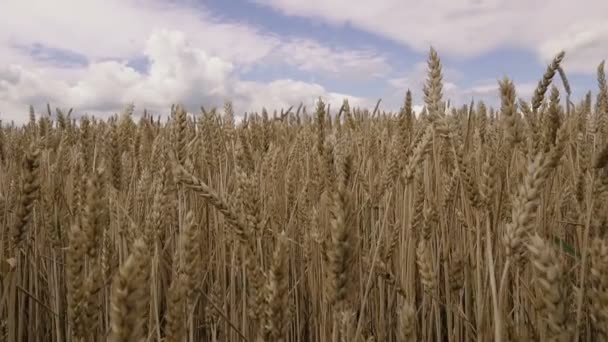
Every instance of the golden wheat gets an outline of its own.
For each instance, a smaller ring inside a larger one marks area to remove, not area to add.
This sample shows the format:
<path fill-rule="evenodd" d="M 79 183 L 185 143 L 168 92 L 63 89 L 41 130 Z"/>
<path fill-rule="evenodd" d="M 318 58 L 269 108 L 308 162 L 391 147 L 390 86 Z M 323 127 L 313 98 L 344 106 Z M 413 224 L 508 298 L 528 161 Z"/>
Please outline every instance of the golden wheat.
<path fill-rule="evenodd" d="M 146 111 L 138 117 L 132 106 L 105 120 L 88 116 L 72 117 L 72 110 L 38 115 L 32 107 L 28 123 L 21 127 L 4 125 L 0 129 L 0 285 L 0 340 L 24 341 L 369 341 L 606 340 L 608 316 L 608 232 L 608 96 L 603 63 L 597 68 L 598 93 L 596 106 L 590 92 L 578 102 L 571 102 L 573 91 L 561 64 L 565 53 L 557 54 L 542 76 L 531 100 L 518 100 L 514 82 L 505 77 L 496 83 L 498 109 L 481 102 L 454 107 L 444 98 L 442 64 L 436 49 L 429 50 L 428 77 L 420 94 L 408 89 L 400 112 L 394 113 L 357 108 L 345 101 L 338 111 L 319 100 L 311 112 L 302 104 L 294 111 L 250 113 L 240 118 L 228 101 L 223 107 L 189 114 L 182 105 L 174 105 L 166 119 L 155 119 Z M 423 96 L 425 107 L 421 113 L 413 113 L 413 98 Z M 556 71 L 562 80 L 560 87 L 553 80 Z"/>

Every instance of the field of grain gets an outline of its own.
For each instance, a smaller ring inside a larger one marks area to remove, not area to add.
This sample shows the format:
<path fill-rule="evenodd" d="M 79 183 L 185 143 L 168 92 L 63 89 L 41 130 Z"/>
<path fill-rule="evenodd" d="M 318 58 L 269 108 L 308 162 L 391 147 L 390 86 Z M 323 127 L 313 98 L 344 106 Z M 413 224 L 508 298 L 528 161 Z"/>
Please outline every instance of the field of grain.
<path fill-rule="evenodd" d="M 230 104 L 191 115 L 177 104 L 164 119 L 127 110 L 105 121 L 58 110 L 31 114 L 30 122 L 22 127 L 4 125 L 0 132 L 0 339 L 8 341 L 576 341 L 608 341 L 608 91 L 602 62 L 597 69 L 598 91 L 573 101 L 560 52 L 542 75 L 532 99 L 520 100 L 512 80 L 499 80 L 500 108 L 492 109 L 480 102 L 453 108 L 442 95 L 442 64 L 432 48 L 428 58 L 428 76 L 424 89 L 425 109 L 415 116 L 409 89 L 400 113 L 350 108 L 347 102 L 340 108 L 330 108 L 320 100 L 316 108 L 294 107 L 279 113 L 250 114 L 238 121 Z"/>

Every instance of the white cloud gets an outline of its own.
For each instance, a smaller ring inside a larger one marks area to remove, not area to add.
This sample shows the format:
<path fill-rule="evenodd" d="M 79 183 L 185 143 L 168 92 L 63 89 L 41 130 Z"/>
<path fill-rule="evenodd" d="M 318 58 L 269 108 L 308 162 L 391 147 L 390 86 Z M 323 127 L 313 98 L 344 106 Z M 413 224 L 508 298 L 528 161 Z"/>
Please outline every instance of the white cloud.
<path fill-rule="evenodd" d="M 77 112 L 86 112 L 98 115 L 109 114 L 118 111 L 127 103 L 133 103 L 140 108 L 145 107 L 156 113 L 166 114 L 171 103 L 183 103 L 194 112 L 201 104 L 207 107 L 220 106 L 226 99 L 235 99 L 235 112 L 260 111 L 264 105 L 269 110 L 285 108 L 302 102 L 308 103 L 321 96 L 334 105 L 339 105 L 345 97 L 355 105 L 363 105 L 366 99 L 331 92 L 318 84 L 289 80 L 277 80 L 267 84 L 241 80 L 235 72 L 233 63 L 227 61 L 191 44 L 184 33 L 177 31 L 159 30 L 152 34 L 147 41 L 144 52 L 151 63 L 147 74 L 127 66 L 126 62 L 112 61 L 95 62 L 82 69 L 72 70 L 68 78 L 53 78 L 62 72 L 58 69 L 26 68 L 16 65 L 0 68 L 0 102 L 1 118 L 6 121 L 24 122 L 27 118 L 27 105 L 32 104 L 39 108 L 49 101 L 54 106 L 75 108 Z"/>
<path fill-rule="evenodd" d="M 0 23 L 0 117 L 21 120 L 29 104 L 40 106 L 49 101 L 54 105 L 73 108 L 91 113 L 103 113 L 115 110 L 132 101 L 143 106 L 165 112 L 169 103 L 182 102 L 195 108 L 202 104 L 209 106 L 237 96 L 243 108 L 259 103 L 260 94 L 268 94 L 268 98 L 292 99 L 295 95 L 279 87 L 288 85 L 287 90 L 305 86 L 299 99 L 314 94 L 318 96 L 333 94 L 320 85 L 287 80 L 279 80 L 268 85 L 241 81 L 239 75 L 256 64 L 273 64 L 294 67 L 312 74 L 321 73 L 342 79 L 385 75 L 390 69 L 383 55 L 368 49 L 348 49 L 326 45 L 314 40 L 297 37 L 283 37 L 252 26 L 218 17 L 192 1 L 136 0 L 90 0 L 85 2 L 73 0 L 58 0 L 51 3 L 41 0 L 5 0 L 0 2 L 0 13 L 8 13 Z M 35 59 L 27 49 L 37 44 L 85 56 L 89 61 L 88 65 L 67 67 L 45 60 Z M 129 66 L 127 61 L 147 56 L 150 63 L 148 72 L 144 73 Z M 247 88 L 258 93 L 255 98 L 246 94 Z"/>
<path fill-rule="evenodd" d="M 47 73 L 41 70 L 31 70 L 15 65 L 11 65 L 0 69 L 0 76 L 3 76 L 0 80 L 0 100 L 9 101 L 13 101 L 18 100 L 26 103 L 33 102 L 37 102 L 45 98 L 56 98 L 62 95 L 67 89 L 64 83 L 46 77 Z"/>
<path fill-rule="evenodd" d="M 238 102 L 240 102 L 242 107 L 247 107 L 259 112 L 264 108 L 270 111 L 275 110 L 286 109 L 291 106 L 296 106 L 301 102 L 309 108 L 313 108 L 318 98 L 321 97 L 325 103 L 329 103 L 332 108 L 339 108 L 342 104 L 344 99 L 348 100 L 351 107 L 368 107 L 373 104 L 369 99 L 342 94 L 328 91 L 319 84 L 298 81 L 287 79 L 270 82 L 269 84 L 263 84 L 256 82 L 239 82 L 236 89 Z"/>
<path fill-rule="evenodd" d="M 407 45 L 419 52 L 426 52 L 431 44 L 442 54 L 465 57 L 476 56 L 500 47 L 514 47 L 528 49 L 537 54 L 539 60 L 545 62 L 563 49 L 567 51 L 566 67 L 572 67 L 572 71 L 593 73 L 597 64 L 608 56 L 608 28 L 605 17 L 608 12 L 608 2 L 599 0 L 586 1 L 582 3 L 568 0 L 556 0 L 549 3 L 542 0 L 440 0 L 421 1 L 379 0 L 371 2 L 354 2 L 347 0 L 250 0 L 256 3 L 269 6 L 287 15 L 314 18 L 333 25 L 351 25 L 359 29 L 377 34 Z"/>
<path fill-rule="evenodd" d="M 119 110 L 125 103 L 135 102 L 138 108 L 144 107 L 165 113 L 172 102 L 181 102 L 191 107 L 219 105 L 226 99 L 234 99 L 237 111 L 285 108 L 302 102 L 312 104 L 319 95 L 337 107 L 345 97 L 355 106 L 373 107 L 376 100 L 350 96 L 332 91 L 317 83 L 283 78 L 269 83 L 242 80 L 242 72 L 251 66 L 270 64 L 280 67 L 297 68 L 310 74 L 311 78 L 320 73 L 345 81 L 389 76 L 391 69 L 384 54 L 366 47 L 343 48 L 306 38 L 281 36 L 252 26 L 220 18 L 201 7 L 193 8 L 194 0 L 92 0 L 85 2 L 73 0 L 58 0 L 51 3 L 41 0 L 0 0 L 0 13 L 8 13 L 0 22 L 0 118 L 25 119 L 28 103 L 40 106 L 50 101 L 53 105 L 76 108 L 78 112 L 102 113 Z M 320 19 L 334 25 L 351 25 L 405 44 L 426 55 L 430 44 L 436 47 L 441 56 L 475 56 L 499 47 L 518 47 L 533 50 L 545 64 L 561 49 L 566 49 L 565 72 L 594 72 L 600 60 L 608 57 L 608 26 L 601 14 L 608 13 L 608 4 L 593 0 L 585 6 L 565 0 L 557 0 L 549 6 L 540 0 L 470 0 L 415 2 L 380 0 L 369 3 L 340 0 L 256 0 L 289 15 Z M 455 103 L 468 103 L 472 97 L 499 100 L 497 80 L 482 80 L 471 86 L 461 85 L 462 74 L 444 64 L 444 97 Z M 415 65 L 405 74 L 390 75 L 388 92 L 384 94 L 381 109 L 397 109 L 402 105 L 404 91 L 410 87 L 418 104 L 422 103 L 422 86 L 426 77 L 426 61 Z M 91 62 L 85 67 L 64 68 L 33 58 L 23 48 L 37 43 L 85 55 Z M 142 56 L 149 58 L 149 70 L 143 72 L 128 66 L 127 60 Z M 536 84 L 517 84 L 518 97 L 529 98 Z"/>
<path fill-rule="evenodd" d="M 455 86 L 448 94 L 452 100 L 452 103 L 456 103 L 460 104 L 465 103 L 469 103 L 472 99 L 477 102 L 481 100 L 487 104 L 493 106 L 498 107 L 501 101 L 498 80 L 490 81 L 479 82 L 472 86 L 467 87 Z M 530 101 L 537 84 L 532 83 L 515 83 L 516 97 L 523 100 Z"/>
<path fill-rule="evenodd" d="M 0 48 L 3 52 L 21 55 L 15 46 L 26 46 L 38 43 L 54 48 L 77 52 L 94 61 L 110 58 L 126 59 L 143 54 L 144 43 L 151 33 L 159 28 L 184 32 L 189 38 L 193 46 L 203 47 L 206 52 L 242 67 L 277 59 L 307 71 L 331 72 L 341 76 L 354 72 L 379 74 L 387 71 L 388 65 L 380 54 L 368 50 L 332 48 L 316 41 L 294 37 L 287 38 L 263 31 L 253 26 L 218 18 L 201 6 L 196 7 L 187 1 L 171 2 L 156 0 L 89 0 L 85 2 L 76 0 L 58 0 L 51 2 L 40 0 L 5 0 L 0 3 L 0 13 L 9 13 L 0 22 Z M 13 56 L 12 61 L 16 61 L 17 56 Z"/>
<path fill-rule="evenodd" d="M 391 69 L 384 57 L 369 49 L 365 50 L 339 49 L 332 48 L 323 45 L 316 41 L 308 39 L 293 39 L 288 42 L 281 45 L 277 58 L 283 59 L 289 64 L 294 65 L 305 71 L 317 71 L 329 73 L 347 78 L 361 79 L 364 78 L 385 76 Z"/>
<path fill-rule="evenodd" d="M 269 35 L 263 35 L 255 28 L 237 23 L 221 22 L 202 9 L 194 10 L 188 7 L 180 6 L 159 1 L 125 0 L 92 1 L 62 0 L 50 2 L 42 0 L 5 0 L 0 5 L 0 12 L 12 14 L 6 15 L 0 23 L 0 42 L 4 47 L 19 44 L 43 43 L 56 48 L 77 51 L 94 60 L 110 57 L 117 58 L 126 58 L 139 54 L 145 41 L 153 30 L 161 28 L 182 31 L 189 35 L 195 44 L 216 55 L 220 55 L 229 60 L 245 64 L 267 55 L 279 40 Z"/>
<path fill-rule="evenodd" d="M 588 21 L 590 22 L 580 22 L 568 25 L 559 33 L 547 40 L 542 42 L 538 48 L 539 53 L 544 62 L 549 62 L 554 56 L 554 52 L 563 49 L 567 52 L 564 62 L 564 68 L 570 72 L 575 72 L 594 73 L 598 64 L 603 60 L 608 58 L 608 22 L 604 21 L 600 22 Z"/>

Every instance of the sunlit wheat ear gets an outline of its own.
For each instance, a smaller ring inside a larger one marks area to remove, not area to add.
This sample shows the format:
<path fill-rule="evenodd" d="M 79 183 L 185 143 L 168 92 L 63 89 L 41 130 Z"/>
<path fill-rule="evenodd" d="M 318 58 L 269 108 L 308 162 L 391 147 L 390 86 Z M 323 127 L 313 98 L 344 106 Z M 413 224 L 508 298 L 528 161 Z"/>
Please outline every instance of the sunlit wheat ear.
<path fill-rule="evenodd" d="M 412 304 L 408 302 L 404 302 L 401 306 L 399 310 L 398 338 L 398 342 L 411 342 L 416 341 L 416 312 L 415 308 Z"/>
<path fill-rule="evenodd" d="M 133 246 L 133 251 L 129 257 L 119 270 L 113 281 L 111 299 L 111 330 L 110 341 L 139 341 L 145 338 L 146 334 L 143 328 L 147 318 L 144 314 L 148 308 L 148 293 L 149 289 L 148 282 L 150 274 L 148 248 L 142 239 L 136 239 Z"/>
<path fill-rule="evenodd" d="M 354 331 L 356 327 L 356 318 L 354 313 L 351 309 L 347 309 L 340 312 L 335 319 L 339 320 L 338 321 L 339 329 L 340 342 L 344 342 L 353 341 Z"/>
<path fill-rule="evenodd" d="M 597 75 L 598 89 L 597 102 L 596 106 L 598 115 L 596 115 L 597 125 L 599 130 L 602 134 L 606 134 L 608 130 L 608 119 L 606 113 L 608 113 L 608 82 L 607 82 L 604 68 L 605 66 L 605 61 L 602 61 L 597 68 Z"/>
<path fill-rule="evenodd" d="M 472 205 L 477 208 L 480 207 L 481 203 L 478 183 L 471 171 L 471 168 L 464 158 L 464 151 L 460 148 L 454 145 L 456 144 L 460 145 L 459 140 L 451 133 L 452 149 L 454 156 L 455 164 L 455 168 L 460 175 L 461 182 L 465 191 L 467 197 Z"/>
<path fill-rule="evenodd" d="M 78 225 L 73 225 L 70 229 L 68 237 L 69 243 L 67 254 L 67 264 L 66 262 L 68 296 L 69 300 L 68 305 L 68 314 L 72 323 L 72 328 L 76 337 L 84 338 L 86 328 L 83 324 L 82 306 L 85 300 L 84 285 L 85 278 L 84 271 L 86 250 L 85 248 L 86 238 L 85 234 Z"/>
<path fill-rule="evenodd" d="M 288 291 L 289 283 L 288 278 L 289 256 L 287 248 L 287 237 L 284 231 L 278 238 L 273 257 L 272 265 L 268 279 L 266 294 L 265 313 L 265 324 L 263 328 L 263 334 L 264 340 L 268 340 L 279 341 L 284 340 L 284 335 L 289 316 L 289 304 Z"/>
<path fill-rule="evenodd" d="M 228 202 L 201 180 L 187 171 L 185 168 L 180 165 L 174 164 L 174 174 L 176 179 L 183 185 L 199 194 L 203 199 L 207 201 L 219 211 L 223 214 L 227 222 L 231 224 L 235 229 L 236 235 L 241 242 L 245 243 L 249 241 L 250 227 L 248 227 L 244 224 L 239 216 Z"/>
<path fill-rule="evenodd" d="M 102 235 L 104 219 L 104 215 L 106 207 L 103 202 L 103 193 L 104 185 L 103 181 L 104 169 L 100 168 L 91 173 L 87 183 L 87 189 L 86 204 L 83 221 L 83 230 L 87 236 L 87 255 L 91 258 L 95 258 L 99 255 L 100 243 Z"/>
<path fill-rule="evenodd" d="M 21 198 L 14 231 L 14 241 L 16 246 L 20 247 L 26 238 L 27 230 L 33 220 L 32 213 L 35 202 L 39 196 L 40 183 L 39 174 L 39 162 L 40 150 L 32 145 L 25 158 L 25 173 L 22 198 Z"/>
<path fill-rule="evenodd" d="M 116 124 L 112 123 L 111 125 L 109 153 L 110 155 L 109 160 L 111 179 L 112 184 L 117 190 L 121 190 L 122 182 L 122 161 L 121 159 L 122 153 L 121 139 L 119 130 Z"/>
<path fill-rule="evenodd" d="M 181 342 L 186 332 L 186 317 L 185 313 L 186 295 L 187 290 L 186 285 L 187 280 L 186 275 L 178 271 L 174 275 L 167 293 L 167 306 L 165 331 L 167 336 L 166 341 L 175 342 Z"/>
<path fill-rule="evenodd" d="M 561 110 L 559 104 L 559 91 L 556 86 L 552 86 L 551 89 L 549 104 L 549 107 L 546 114 L 543 118 L 542 124 L 543 130 L 543 146 L 546 151 L 556 144 L 557 131 L 560 127 L 561 115 Z"/>
<path fill-rule="evenodd" d="M 499 82 L 501 99 L 501 113 L 505 128 L 505 137 L 509 146 L 513 146 L 515 144 L 516 134 L 516 117 L 517 113 L 516 96 L 515 87 L 512 81 L 505 77 L 503 80 Z"/>
<path fill-rule="evenodd" d="M 425 98 L 425 103 L 429 112 L 431 119 L 434 120 L 443 114 L 442 92 L 443 88 L 443 79 L 441 62 L 435 49 L 431 47 L 427 63 L 428 65 L 428 77 L 423 89 Z"/>
<path fill-rule="evenodd" d="M 480 195 L 482 203 L 489 209 L 491 210 L 492 203 L 495 190 L 495 184 L 494 180 L 496 169 L 495 161 L 493 157 L 488 157 L 482 165 L 481 173 L 480 190 Z"/>
<path fill-rule="evenodd" d="M 183 269 L 186 283 L 185 286 L 187 290 L 186 296 L 191 306 L 195 298 L 194 294 L 198 287 L 201 274 L 201 261 L 199 253 L 201 238 L 200 229 L 196 224 L 194 214 L 192 211 L 188 211 L 184 220 L 184 225 L 182 228 L 182 239 L 181 244 L 182 258 L 184 265 Z"/>
<path fill-rule="evenodd" d="M 188 123 L 187 120 L 187 114 L 183 106 L 178 106 L 176 114 L 175 128 L 176 138 L 176 148 L 178 159 L 180 165 L 184 165 L 186 160 L 187 154 L 187 145 L 188 141 L 187 128 Z"/>
<path fill-rule="evenodd" d="M 400 147 L 401 153 L 406 153 L 409 147 L 410 143 L 412 139 L 414 118 L 412 92 L 408 89 L 405 97 L 404 106 L 400 114 L 399 121 Z"/>
<path fill-rule="evenodd" d="M 430 247 L 427 241 L 421 239 L 418 244 L 416 251 L 416 260 L 418 267 L 420 278 L 420 280 L 426 293 L 431 293 L 434 291 L 436 284 L 435 275 L 431 258 L 431 254 Z"/>
<path fill-rule="evenodd" d="M 410 182 L 413 178 L 416 170 L 420 167 L 422 162 L 429 151 L 431 144 L 433 132 L 433 128 L 432 125 L 428 125 L 425 130 L 419 143 L 415 147 L 412 154 L 405 167 L 404 172 L 404 176 L 406 181 Z"/>
<path fill-rule="evenodd" d="M 336 191 L 332 193 L 331 204 L 331 246 L 328 251 L 328 255 L 330 264 L 330 292 L 333 303 L 340 303 L 346 299 L 347 292 L 348 270 L 348 265 L 351 253 L 352 253 L 349 241 L 349 230 L 345 223 L 345 203 L 343 195 Z"/>
<path fill-rule="evenodd" d="M 546 71 L 542 78 L 539 82 L 534 94 L 532 101 L 532 108 L 535 113 L 540 107 L 544 99 L 545 94 L 549 86 L 565 55 L 565 52 L 562 51 L 556 55 L 552 61 L 547 67 Z"/>
<path fill-rule="evenodd" d="M 543 166 L 546 158 L 544 154 L 539 154 L 529 164 L 527 168 L 527 173 L 516 197 L 513 206 L 511 222 L 507 224 L 503 241 L 505 252 L 507 257 L 517 259 L 521 258 L 528 237 L 532 232 L 534 221 L 539 204 L 540 191 L 546 176 Z"/>
<path fill-rule="evenodd" d="M 529 257 L 534 269 L 535 278 L 535 283 L 538 287 L 542 302 L 541 309 L 543 318 L 547 325 L 547 338 L 552 341 L 568 341 L 569 331 L 568 327 L 564 288 L 564 270 L 556 253 L 550 245 L 538 235 L 534 235 L 529 240 L 527 246 L 530 253 Z"/>

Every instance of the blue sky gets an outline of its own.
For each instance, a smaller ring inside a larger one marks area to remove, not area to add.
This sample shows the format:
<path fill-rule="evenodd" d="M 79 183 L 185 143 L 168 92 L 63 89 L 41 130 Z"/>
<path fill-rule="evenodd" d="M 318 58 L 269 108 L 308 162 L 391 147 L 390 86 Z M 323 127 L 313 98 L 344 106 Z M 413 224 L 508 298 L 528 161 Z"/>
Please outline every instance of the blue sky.
<path fill-rule="evenodd" d="M 456 104 L 468 103 L 472 99 L 498 105 L 497 80 L 507 75 L 515 81 L 519 98 L 528 99 L 550 59 L 562 49 L 566 51 L 565 68 L 577 97 L 596 89 L 596 66 L 608 56 L 608 23 L 602 13 L 608 13 L 608 2 L 591 0 L 578 2 L 555 0 L 550 5 L 541 0 L 435 0 L 420 2 L 397 0 L 353 1 L 341 0 L 98 0 L 81 1 L 4 0 L 0 5 L 0 13 L 8 13 L 0 23 L 0 120 L 26 121 L 29 103 L 41 109 L 49 102 L 54 106 L 74 108 L 76 112 L 104 116 L 118 111 L 129 103 L 164 115 L 172 103 L 182 103 L 191 108 L 219 106 L 226 100 L 233 101 L 237 112 L 281 109 L 303 102 L 310 106 L 318 96 L 337 106 L 346 98 L 355 106 L 373 106 L 378 98 L 383 98 L 382 109 L 395 111 L 401 105 L 404 92 L 411 88 L 417 105 L 422 105 L 422 84 L 426 76 L 426 59 L 431 45 L 439 52 L 444 69 L 445 97 Z"/>

